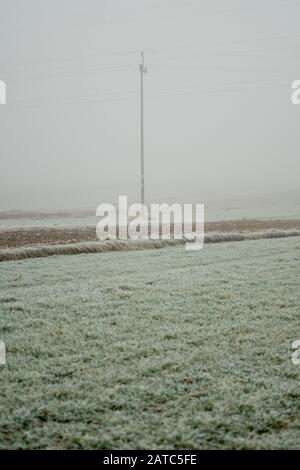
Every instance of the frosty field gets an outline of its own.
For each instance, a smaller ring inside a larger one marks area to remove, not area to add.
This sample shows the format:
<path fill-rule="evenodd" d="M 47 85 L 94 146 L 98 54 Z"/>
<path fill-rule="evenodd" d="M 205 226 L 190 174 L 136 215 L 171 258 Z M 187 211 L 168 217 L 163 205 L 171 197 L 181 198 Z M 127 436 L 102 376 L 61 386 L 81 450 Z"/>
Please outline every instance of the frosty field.
<path fill-rule="evenodd" d="M 7 352 L 7 366 L 0 366 L 0 448 L 103 448 L 112 449 L 155 448 L 224 449 L 257 448 L 298 448 L 300 441 L 300 367 L 291 363 L 291 343 L 300 337 L 300 237 L 205 245 L 201 252 L 187 252 L 181 247 L 153 250 L 72 255 L 0 263 L 0 339 L 5 341 Z"/>
<path fill-rule="evenodd" d="M 219 221 L 231 221 L 241 219 L 300 219 L 300 211 L 299 194 L 288 202 L 280 201 L 269 203 L 255 202 L 245 202 L 240 206 L 235 200 L 229 201 L 221 201 L 205 204 L 205 220 L 210 222 Z M 0 231 L 32 228 L 73 229 L 80 227 L 95 227 L 99 219 L 92 211 L 77 211 L 48 212 L 20 211 L 5 211 L 0 199 Z M 198 195 L 195 200 L 199 200 Z"/>

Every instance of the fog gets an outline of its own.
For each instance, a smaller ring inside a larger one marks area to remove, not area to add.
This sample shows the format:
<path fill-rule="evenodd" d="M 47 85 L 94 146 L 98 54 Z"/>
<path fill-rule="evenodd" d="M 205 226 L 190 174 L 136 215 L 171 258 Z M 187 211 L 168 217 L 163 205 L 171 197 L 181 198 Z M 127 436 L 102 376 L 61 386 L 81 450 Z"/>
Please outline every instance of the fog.
<path fill-rule="evenodd" d="M 7 105 L 0 105 L 0 210 L 15 209 L 94 209 L 102 202 L 115 202 L 119 194 L 125 194 L 133 201 L 138 201 L 140 192 L 140 51 L 144 50 L 147 73 L 144 77 L 145 115 L 145 188 L 146 202 L 169 201 L 213 201 L 257 199 L 279 200 L 297 197 L 299 186 L 299 138 L 300 106 L 291 104 L 291 83 L 300 77 L 299 63 L 300 41 L 299 27 L 300 5 L 296 0 L 226 0 L 53 0 L 49 1 L 27 0 L 0 0 L 0 79 L 5 81 L 7 89 Z"/>

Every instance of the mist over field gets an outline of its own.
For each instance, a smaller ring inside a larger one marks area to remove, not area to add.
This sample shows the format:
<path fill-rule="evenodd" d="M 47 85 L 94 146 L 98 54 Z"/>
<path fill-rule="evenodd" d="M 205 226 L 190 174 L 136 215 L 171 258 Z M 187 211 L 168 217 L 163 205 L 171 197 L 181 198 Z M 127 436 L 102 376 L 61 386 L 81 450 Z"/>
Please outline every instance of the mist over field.
<path fill-rule="evenodd" d="M 295 1 L 268 0 L 241 2 L 235 0 L 217 1 L 105 0 L 54 0 L 50 2 L 0 0 L 0 78 L 7 84 L 7 105 L 0 108 L 1 147 L 0 172 L 0 210 L 18 210 L 95 209 L 100 202 L 116 202 L 119 194 L 127 194 L 131 201 L 139 200 L 140 163 L 139 158 L 139 121 L 140 51 L 144 49 L 147 72 L 144 79 L 145 103 L 145 193 L 147 202 L 168 201 L 210 203 L 215 201 L 244 207 L 249 199 L 255 205 L 263 205 L 266 200 L 283 200 L 288 203 L 299 197 L 299 166 L 298 144 L 299 108 L 291 105 L 291 82 L 299 77 L 299 23 L 300 5 Z"/>

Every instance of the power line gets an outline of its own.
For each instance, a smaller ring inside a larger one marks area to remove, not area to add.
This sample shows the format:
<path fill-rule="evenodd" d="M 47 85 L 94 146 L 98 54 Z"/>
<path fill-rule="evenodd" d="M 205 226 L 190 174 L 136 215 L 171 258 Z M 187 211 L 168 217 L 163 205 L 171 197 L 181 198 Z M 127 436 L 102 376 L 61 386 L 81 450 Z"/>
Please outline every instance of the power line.
<path fill-rule="evenodd" d="M 166 52 L 168 55 L 174 50 L 178 51 L 181 50 L 197 48 L 203 48 L 203 47 L 207 48 L 207 46 L 212 47 L 216 46 L 217 47 L 225 45 L 231 45 L 245 43 L 254 43 L 262 41 L 269 41 L 286 39 L 291 40 L 300 40 L 300 34 L 296 34 L 291 36 L 289 35 L 283 35 L 265 36 L 258 38 L 258 37 L 246 39 L 238 39 L 230 41 L 210 42 L 193 43 L 182 45 L 175 45 L 167 47 L 162 48 L 144 49 L 148 53 L 161 53 Z"/>
<path fill-rule="evenodd" d="M 205 94 L 233 93 L 238 92 L 265 91 L 271 89 L 287 89 L 286 85 L 282 85 L 271 85 L 260 87 L 249 87 L 221 88 L 203 88 L 200 90 L 189 90 L 176 92 L 145 95 L 144 98 L 151 98 L 151 101 L 163 98 L 187 96 L 191 96 Z M 58 101 L 23 103 L 18 103 L 18 102 L 7 104 L 7 110 L 10 109 L 16 110 L 16 109 L 41 108 L 45 108 L 53 106 L 65 106 L 69 105 L 106 103 L 125 102 L 137 102 L 138 97 L 112 97 L 108 99 L 105 96 L 100 99 L 80 99 L 64 101 Z M 86 98 L 90 98 L 88 94 Z"/>
<path fill-rule="evenodd" d="M 294 34 L 296 35 L 278 35 L 258 37 L 246 39 L 238 39 L 230 41 L 210 42 L 194 43 L 179 45 L 174 45 L 166 47 L 152 48 L 144 49 L 144 52 L 157 54 L 161 54 L 165 53 L 170 54 L 173 50 L 177 53 L 181 50 L 183 51 L 192 49 L 212 47 L 217 47 L 227 45 L 231 45 L 245 43 L 255 43 L 263 41 L 284 40 L 284 39 L 291 40 L 300 40 L 300 35 Z M 59 63 L 77 61 L 80 59 L 84 60 L 105 57 L 136 55 L 137 56 L 140 52 L 137 50 L 123 50 L 119 51 L 114 51 L 100 52 L 98 53 L 85 55 L 85 54 L 56 58 L 51 57 L 40 59 L 14 60 L 16 61 L 8 60 L 0 61 L 1 64 L 10 64 L 15 65 L 30 64 Z"/>
<path fill-rule="evenodd" d="M 138 97 L 138 90 L 135 89 L 127 90 L 109 91 L 98 93 L 93 93 L 84 95 L 54 96 L 55 97 L 42 98 L 42 101 L 29 99 L 22 99 L 14 102 L 10 102 L 11 105 L 28 104 L 45 104 L 59 102 L 62 100 L 74 100 L 74 102 L 78 99 L 105 97 L 107 96 L 135 94 Z M 163 88 L 147 89 L 145 96 L 152 96 L 157 93 L 166 92 L 170 95 L 175 92 L 194 92 L 196 93 L 203 90 L 203 85 L 220 85 L 219 81 L 206 80 L 198 83 L 201 87 L 201 90 L 195 89 L 195 85 L 188 85 L 183 87 L 169 88 Z M 256 80 L 247 80 L 243 81 L 239 80 L 226 82 L 221 83 L 226 86 L 247 85 L 258 85 L 266 83 L 279 82 L 277 81 L 286 83 L 289 80 L 282 77 L 274 77 L 270 79 Z"/>
<path fill-rule="evenodd" d="M 53 79 L 64 79 L 62 78 L 74 79 L 85 76 L 87 74 L 101 72 L 102 73 L 117 71 L 127 72 L 134 71 L 135 67 L 131 64 L 129 65 L 108 67 L 103 68 L 103 67 L 86 68 L 77 70 L 70 71 L 70 73 L 56 74 L 48 74 L 41 76 L 29 76 L 22 78 L 12 77 L 8 75 L 2 73 L 2 77 L 5 79 L 15 83 L 21 83 L 31 81 L 41 81 Z M 192 64 L 180 64 L 168 63 L 160 64 L 150 63 L 152 70 L 159 69 L 169 70 L 176 69 L 180 69 L 184 71 L 189 69 L 194 70 L 198 69 L 207 71 L 213 69 L 225 68 L 223 64 L 219 65 L 214 64 L 213 68 L 210 64 L 209 66 L 201 64 L 201 65 L 196 63 Z M 257 67 L 250 66 L 250 70 L 257 70 Z M 228 66 L 228 71 L 233 70 L 233 66 Z M 239 70 L 243 71 L 245 68 L 235 68 L 235 70 Z M 263 55 L 262 57 L 255 56 L 255 58 L 260 58 L 264 59 Z M 267 72 L 268 68 L 262 70 L 263 72 Z M 284 56 L 285 59 L 290 57 Z M 285 68 L 284 72 L 288 72 Z M 295 72 L 295 69 L 290 72 Z"/>
<path fill-rule="evenodd" d="M 139 51 L 120 51 L 118 52 L 110 52 L 98 53 L 87 55 L 79 55 L 71 57 L 59 58 L 44 58 L 43 60 L 39 59 L 31 59 L 24 61 L 10 61 L 12 60 L 6 61 L 0 61 L 0 63 L 5 64 L 20 65 L 25 64 L 36 64 L 53 63 L 57 63 L 77 61 L 80 59 L 93 59 L 103 57 L 128 56 L 126 55 L 137 55 Z"/>
<path fill-rule="evenodd" d="M 20 79 L 12 77 L 7 76 L 4 74 L 1 75 L 6 79 L 16 83 L 21 83 L 21 82 L 46 80 L 58 78 L 66 78 L 70 79 L 71 78 L 75 79 L 85 75 L 85 71 L 89 73 L 90 72 L 102 72 L 127 71 L 132 71 L 136 68 L 132 65 L 126 65 L 122 66 L 116 66 L 107 68 L 95 68 L 91 70 L 87 69 L 81 69 L 72 71 L 68 74 L 49 74 L 42 76 L 25 77 Z"/>

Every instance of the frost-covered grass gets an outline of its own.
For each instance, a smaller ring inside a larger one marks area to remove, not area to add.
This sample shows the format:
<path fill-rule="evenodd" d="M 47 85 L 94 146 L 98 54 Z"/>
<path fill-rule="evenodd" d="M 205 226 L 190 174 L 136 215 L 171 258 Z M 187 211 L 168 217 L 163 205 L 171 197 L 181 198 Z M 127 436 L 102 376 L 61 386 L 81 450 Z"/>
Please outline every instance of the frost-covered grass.
<path fill-rule="evenodd" d="M 0 263 L 0 338 L 6 342 L 8 365 L 0 367 L 0 448 L 298 448 L 300 440 L 300 367 L 292 365 L 290 347 L 293 340 L 300 339 L 300 238 L 294 237 L 206 245 L 201 252 L 187 252 L 181 247 L 152 250 L 54 257 Z"/>
<path fill-rule="evenodd" d="M 95 227 L 99 219 L 92 215 L 88 216 L 75 216 L 65 217 L 67 216 L 48 217 L 46 213 L 43 218 L 22 217 L 14 218 L 0 218 L 0 230 L 22 229 L 35 228 L 71 228 L 85 226 L 91 226 Z"/>
<path fill-rule="evenodd" d="M 29 246 L 0 250 L 0 262 L 52 256 L 61 255 L 72 255 L 86 253 L 104 253 L 112 251 L 126 251 L 150 249 L 157 249 L 165 247 L 180 245 L 185 246 L 184 240 L 169 239 L 169 240 L 114 240 L 91 242 L 72 243 L 68 244 Z M 252 240 L 291 237 L 300 237 L 300 229 L 282 230 L 271 230 L 255 232 L 213 232 L 205 234 L 205 244 L 210 243 L 218 243 L 235 241 L 239 242 L 247 240 Z"/>
<path fill-rule="evenodd" d="M 211 203 L 204 200 L 194 199 L 205 204 L 205 221 L 235 220 L 243 218 L 254 219 L 260 218 L 265 219 L 271 218 L 280 219 L 288 218 L 291 219 L 300 219 L 300 209 L 299 198 L 297 195 L 296 202 L 284 202 L 268 204 L 260 202 L 256 204 L 252 202 L 237 204 L 236 201 L 227 201 Z M 94 215 L 96 211 L 96 207 L 91 209 L 90 214 L 83 212 L 71 212 L 68 216 L 63 212 L 61 213 L 57 212 L 53 214 L 42 213 L 38 213 L 35 217 L 31 214 L 30 216 L 25 213 L 19 212 L 17 215 L 10 211 L 11 215 L 4 216 L 6 213 L 0 210 L 0 230 L 24 229 L 29 228 L 74 228 L 84 226 L 89 226 L 96 227 L 99 218 Z M 165 201 L 171 203 L 175 201 Z"/>

